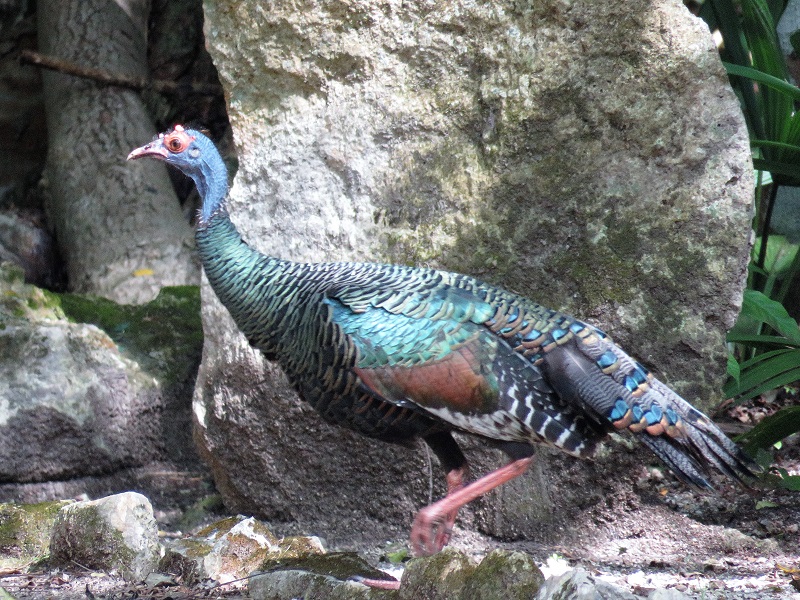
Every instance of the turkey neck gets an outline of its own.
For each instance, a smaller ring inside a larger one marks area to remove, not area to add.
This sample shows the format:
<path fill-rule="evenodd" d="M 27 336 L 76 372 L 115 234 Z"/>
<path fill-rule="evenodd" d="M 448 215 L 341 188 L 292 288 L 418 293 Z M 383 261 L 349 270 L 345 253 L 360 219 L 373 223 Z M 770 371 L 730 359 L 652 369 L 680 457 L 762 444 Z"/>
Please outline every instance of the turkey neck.
<path fill-rule="evenodd" d="M 275 352 L 280 342 L 275 304 L 295 281 L 289 274 L 296 264 L 261 254 L 246 243 L 230 218 L 226 206 L 228 194 L 227 173 L 226 167 L 219 156 L 214 156 L 201 171 L 191 175 L 203 200 L 195 236 L 198 253 L 212 289 L 231 314 L 238 328 L 265 353 Z"/>

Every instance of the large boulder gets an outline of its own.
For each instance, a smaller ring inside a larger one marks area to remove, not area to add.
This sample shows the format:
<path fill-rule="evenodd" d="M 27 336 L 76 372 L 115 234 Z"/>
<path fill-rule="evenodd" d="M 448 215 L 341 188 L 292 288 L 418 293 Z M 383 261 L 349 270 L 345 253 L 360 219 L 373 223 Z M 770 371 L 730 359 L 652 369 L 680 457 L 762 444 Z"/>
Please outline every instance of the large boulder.
<path fill-rule="evenodd" d="M 122 355 L 105 332 L 93 325 L 68 322 L 56 297 L 21 282 L 21 274 L 12 268 L 2 271 L 3 302 L 0 306 L 0 464 L 0 480 L 7 482 L 34 482 L 105 473 L 151 460 L 158 454 L 158 423 L 152 416 L 158 404 L 158 383 L 135 363 Z"/>
<path fill-rule="evenodd" d="M 239 161 L 229 209 L 248 243 L 267 253 L 296 260 L 372 260 L 431 265 L 474 274 L 597 323 L 694 402 L 707 407 L 717 399 L 725 367 L 724 333 L 737 315 L 747 262 L 753 180 L 746 128 L 707 27 L 676 0 L 629 4 L 601 2 L 488 3 L 275 2 L 227 0 L 205 3 L 207 44 L 226 90 Z M 390 536 L 406 528 L 415 509 L 429 501 L 429 476 L 435 497 L 443 492 L 437 467 L 431 476 L 425 452 L 381 445 L 327 425 L 293 394 L 278 368 L 261 360 L 238 332 L 208 286 L 203 288 L 206 343 L 194 405 L 197 433 L 229 508 L 325 535 L 334 547 L 358 536 Z M 548 488 L 562 477 L 545 465 L 496 494 L 478 522 L 489 532 L 537 537 L 545 530 L 531 515 L 549 513 Z M 480 455 L 476 473 L 498 464 L 497 456 Z"/>
<path fill-rule="evenodd" d="M 479 598 L 483 600 L 520 600 L 533 598 L 544 582 L 544 577 L 531 556 L 525 553 L 493 550 L 476 565 L 463 553 L 449 548 L 437 555 L 411 561 L 403 574 L 399 594 L 400 600 L 413 600 L 421 597 L 430 600 L 450 600 Z"/>
<path fill-rule="evenodd" d="M 0 267 L 0 483 L 0 498 L 34 501 L 94 492 L 82 477 L 102 477 L 156 461 L 189 467 L 199 463 L 191 442 L 190 400 L 202 344 L 197 288 L 165 288 L 156 300 L 143 306 L 121 306 L 103 299 L 71 295 L 58 296 L 24 283 L 21 269 L 5 265 Z M 116 481 L 117 489 L 132 485 Z"/>

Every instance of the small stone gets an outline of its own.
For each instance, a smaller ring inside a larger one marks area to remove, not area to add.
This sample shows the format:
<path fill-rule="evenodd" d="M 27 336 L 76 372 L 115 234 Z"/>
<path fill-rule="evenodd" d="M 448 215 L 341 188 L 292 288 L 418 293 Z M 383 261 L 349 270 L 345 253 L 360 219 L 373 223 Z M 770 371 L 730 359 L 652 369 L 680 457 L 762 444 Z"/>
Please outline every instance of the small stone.
<path fill-rule="evenodd" d="M 295 558 L 315 554 L 325 554 L 326 550 L 322 541 L 318 536 L 289 536 L 281 539 L 279 543 L 280 553 L 280 558 Z"/>
<path fill-rule="evenodd" d="M 55 566 L 72 567 L 79 565 L 86 568 L 102 570 L 118 570 L 125 579 L 141 580 L 154 570 L 160 555 L 157 526 L 149 500 L 139 493 L 127 492 L 91 501 L 73 503 L 61 508 L 56 518 L 50 542 L 51 560 Z"/>
<path fill-rule="evenodd" d="M 573 569 L 558 577 L 548 579 L 535 597 L 536 600 L 553 600 L 557 599 L 584 600 L 593 600 L 597 599 L 610 600 L 636 600 L 636 596 L 619 587 L 595 578 L 582 569 Z"/>
<path fill-rule="evenodd" d="M 317 536 L 291 536 L 278 540 L 261 521 L 239 515 L 221 520 L 200 530 L 197 534 L 175 540 L 168 545 L 159 566 L 161 570 L 179 575 L 188 583 L 208 578 L 221 583 L 229 583 L 246 577 L 258 569 L 266 569 L 265 564 L 273 565 L 325 554 L 324 542 Z"/>
<path fill-rule="evenodd" d="M 278 539 L 259 520 L 237 516 L 221 520 L 199 531 L 196 535 L 176 540 L 169 545 L 160 564 L 162 570 L 180 574 L 188 582 L 209 578 L 222 583 L 227 583 L 245 577 L 257 568 L 267 557 L 281 552 Z"/>
<path fill-rule="evenodd" d="M 151 588 L 176 586 L 178 584 L 173 577 L 159 573 L 150 573 L 144 580 L 145 585 Z"/>
<path fill-rule="evenodd" d="M 689 600 L 691 597 L 674 588 L 663 588 L 652 591 L 647 597 L 648 600 Z"/>
<path fill-rule="evenodd" d="M 703 567 L 704 571 L 721 572 L 725 571 L 726 569 L 725 565 L 720 560 L 714 559 L 708 559 L 703 563 Z"/>
<path fill-rule="evenodd" d="M 374 589 L 360 583 L 359 579 L 388 579 L 385 574 L 373 568 L 358 555 L 349 553 L 329 553 L 302 557 L 295 559 L 286 559 L 265 562 L 262 568 L 264 572 L 254 574 L 250 580 L 248 590 L 249 596 L 255 600 L 282 600 L 288 598 L 302 598 L 306 600 L 385 600 L 397 598 L 396 592 Z"/>

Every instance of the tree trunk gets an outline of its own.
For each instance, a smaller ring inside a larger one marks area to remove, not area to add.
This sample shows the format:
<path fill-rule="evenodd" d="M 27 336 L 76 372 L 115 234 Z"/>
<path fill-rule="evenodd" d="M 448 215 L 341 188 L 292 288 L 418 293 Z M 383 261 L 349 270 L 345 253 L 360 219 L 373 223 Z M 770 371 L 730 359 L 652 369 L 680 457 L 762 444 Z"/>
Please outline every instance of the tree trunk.
<path fill-rule="evenodd" d="M 123 89 L 103 86 L 60 73 L 43 72 L 49 147 L 43 184 L 47 210 L 67 265 L 70 290 L 102 295 L 119 302 L 138 303 L 151 299 L 161 286 L 199 282 L 199 270 L 193 258 L 191 228 L 183 216 L 164 166 L 153 161 L 126 162 L 127 152 L 152 138 L 155 129 L 137 93 Z M 38 9 L 39 51 L 81 65 L 129 76 L 147 75 L 146 38 L 148 0 L 41 0 Z"/>

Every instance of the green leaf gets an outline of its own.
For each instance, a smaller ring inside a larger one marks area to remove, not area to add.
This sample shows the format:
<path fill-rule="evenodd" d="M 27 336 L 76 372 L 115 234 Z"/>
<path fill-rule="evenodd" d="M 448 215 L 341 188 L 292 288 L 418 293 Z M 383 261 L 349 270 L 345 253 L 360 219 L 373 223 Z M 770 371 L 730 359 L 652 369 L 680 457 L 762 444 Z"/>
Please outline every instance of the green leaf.
<path fill-rule="evenodd" d="M 744 444 L 746 451 L 751 452 L 759 448 L 767 448 L 788 436 L 800 431 L 800 406 L 790 406 L 782 409 L 770 416 L 765 418 L 751 430 L 737 439 Z"/>
<path fill-rule="evenodd" d="M 760 510 L 767 508 L 775 508 L 780 506 L 780 505 L 771 501 L 767 500 L 761 500 L 756 502 L 755 509 Z"/>
<path fill-rule="evenodd" d="M 734 380 L 738 386 L 739 385 L 740 371 L 740 366 L 738 362 L 733 355 L 729 353 L 727 363 L 727 372 L 728 376 Z"/>
<path fill-rule="evenodd" d="M 789 163 L 780 162 L 772 160 L 762 159 L 753 159 L 754 168 L 758 170 L 767 171 L 773 175 L 777 174 L 784 175 L 795 178 L 800 178 L 800 165 Z"/>
<path fill-rule="evenodd" d="M 386 553 L 386 557 L 389 562 L 393 564 L 397 564 L 401 563 L 406 560 L 410 557 L 409 552 L 407 548 L 402 548 L 396 551 Z"/>
<path fill-rule="evenodd" d="M 740 364 L 740 376 L 738 381 L 730 380 L 724 386 L 723 390 L 727 397 L 739 397 L 744 400 L 755 397 L 764 392 L 792 383 L 800 378 L 800 351 L 793 349 L 781 349 L 763 353 L 745 362 Z"/>
<path fill-rule="evenodd" d="M 782 93 L 795 100 L 800 100 L 800 89 L 784 80 L 769 74 L 750 67 L 724 62 L 722 63 L 730 75 L 736 75 L 746 77 L 764 85 L 768 86 Z"/>
<path fill-rule="evenodd" d="M 758 465 L 762 467 L 765 471 L 771 467 L 773 461 L 773 457 L 772 453 L 765 450 L 761 448 L 757 448 L 754 452 L 748 452 Z M 739 438 L 736 439 L 739 441 Z"/>
<path fill-rule="evenodd" d="M 721 50 L 722 59 L 740 65 L 750 65 L 750 51 L 745 46 L 738 9 L 732 0 L 710 0 L 703 3 L 703 8 L 710 4 L 710 11 L 706 10 L 704 14 L 713 16 L 713 19 L 708 19 L 711 31 L 718 29 L 722 35 L 724 44 Z M 744 114 L 750 129 L 758 137 L 762 139 L 765 135 L 764 130 L 763 117 L 752 81 L 732 77 L 731 82 L 738 93 L 744 106 Z"/>
<path fill-rule="evenodd" d="M 764 267 L 766 271 L 772 274 L 779 274 L 788 271 L 792 265 L 800 245 L 789 242 L 785 236 L 779 235 L 770 235 L 768 239 L 766 256 L 764 263 Z M 755 241 L 752 253 L 753 258 L 759 255 L 761 247 L 761 237 L 757 237 Z M 800 168 L 798 172 L 800 175 Z"/>
<path fill-rule="evenodd" d="M 788 70 L 777 36 L 775 22 L 770 6 L 763 0 L 740 0 L 742 12 L 741 26 L 747 42 L 753 67 L 763 73 L 785 83 L 789 80 Z M 764 122 L 765 135 L 762 139 L 784 142 L 790 142 L 794 110 L 793 101 L 785 91 L 776 89 L 768 83 L 758 87 L 757 94 Z M 785 157 L 783 151 L 764 147 L 764 158 L 785 162 L 793 162 Z"/>
<path fill-rule="evenodd" d="M 16 600 L 15 597 L 8 593 L 4 588 L 0 587 L 0 600 Z"/>
<path fill-rule="evenodd" d="M 772 368 L 766 365 L 781 365 L 786 369 L 790 369 L 796 365 L 798 360 L 796 355 L 800 354 L 794 348 L 780 348 L 761 353 L 752 358 L 747 360 L 740 364 L 741 373 L 740 377 L 751 379 L 758 376 L 752 372 L 757 369 Z"/>
<path fill-rule="evenodd" d="M 745 290 L 743 298 L 742 312 L 768 325 L 796 345 L 800 345 L 800 329 L 797 324 L 788 314 L 785 308 L 779 303 L 769 298 L 762 293 L 754 290 Z"/>
<path fill-rule="evenodd" d="M 755 139 L 751 139 L 750 142 L 751 146 L 758 147 L 764 147 L 777 148 L 793 152 L 797 152 L 800 153 L 800 146 L 793 144 L 782 142 L 767 140 Z"/>
<path fill-rule="evenodd" d="M 772 184 L 773 180 L 770 172 L 762 170 L 756 169 L 754 171 L 757 184 L 757 188 L 766 186 Z"/>
<path fill-rule="evenodd" d="M 767 348 L 778 346 L 783 347 L 787 346 L 787 340 L 785 337 L 760 334 L 755 334 L 751 335 L 745 334 L 740 334 L 732 330 L 727 337 L 727 341 L 731 343 L 741 343 L 756 347 Z"/>
<path fill-rule="evenodd" d="M 791 475 L 782 478 L 780 482 L 780 486 L 785 489 L 793 491 L 800 491 L 800 476 Z"/>

